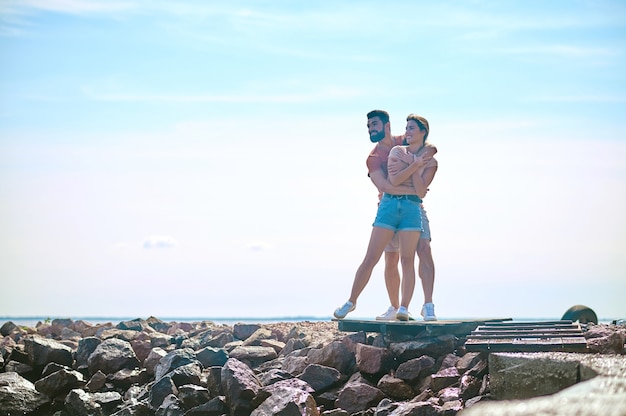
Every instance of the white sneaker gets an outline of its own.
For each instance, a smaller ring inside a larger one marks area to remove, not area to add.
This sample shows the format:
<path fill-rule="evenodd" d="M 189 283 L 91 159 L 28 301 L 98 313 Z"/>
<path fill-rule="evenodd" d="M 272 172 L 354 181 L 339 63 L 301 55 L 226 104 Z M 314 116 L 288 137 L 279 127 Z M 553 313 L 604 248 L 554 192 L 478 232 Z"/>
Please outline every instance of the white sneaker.
<path fill-rule="evenodd" d="M 347 301 L 345 304 L 335 310 L 334 313 L 335 318 L 339 319 L 343 319 L 349 313 L 353 311 L 354 311 L 356 306 L 351 301 Z"/>
<path fill-rule="evenodd" d="M 437 318 L 434 311 L 434 304 L 432 303 L 427 303 L 422 306 L 421 314 L 424 319 L 424 321 L 435 321 L 438 319 Z"/>
<path fill-rule="evenodd" d="M 400 306 L 397 311 L 396 315 L 396 319 L 402 321 L 408 321 L 410 316 L 410 313 L 409 313 L 407 308 L 403 306 Z"/>
<path fill-rule="evenodd" d="M 396 320 L 396 316 L 397 310 L 392 306 L 390 306 L 385 312 L 380 315 L 376 317 L 376 320 L 388 321 L 392 321 Z"/>

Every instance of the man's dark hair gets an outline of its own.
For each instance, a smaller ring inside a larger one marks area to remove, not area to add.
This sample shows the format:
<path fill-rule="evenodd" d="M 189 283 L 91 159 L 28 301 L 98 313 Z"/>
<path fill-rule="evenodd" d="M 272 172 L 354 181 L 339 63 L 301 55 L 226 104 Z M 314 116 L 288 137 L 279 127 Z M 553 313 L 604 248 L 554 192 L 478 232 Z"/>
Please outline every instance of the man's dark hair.
<path fill-rule="evenodd" d="M 367 118 L 370 119 L 374 117 L 379 117 L 383 123 L 384 124 L 389 123 L 389 115 L 386 111 L 382 110 L 373 110 L 368 113 L 367 114 Z"/>

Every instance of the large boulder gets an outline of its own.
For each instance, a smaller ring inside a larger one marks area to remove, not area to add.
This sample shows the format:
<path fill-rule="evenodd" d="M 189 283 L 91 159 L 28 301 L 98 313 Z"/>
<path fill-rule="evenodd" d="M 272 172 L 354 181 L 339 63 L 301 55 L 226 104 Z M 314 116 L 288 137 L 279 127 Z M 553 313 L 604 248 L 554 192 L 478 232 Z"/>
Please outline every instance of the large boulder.
<path fill-rule="evenodd" d="M 132 369 L 138 367 L 140 364 L 130 343 L 120 339 L 112 338 L 104 341 L 98 345 L 92 354 L 88 357 L 88 366 L 90 374 L 94 374 L 99 370 L 106 374 L 114 373 L 121 369 L 126 368 Z"/>
<path fill-rule="evenodd" d="M 50 402 L 50 398 L 46 395 L 36 390 L 34 384 L 14 372 L 8 372 L 6 373 L 0 373 L 0 409 L 2 409 L 2 414 L 7 415 L 24 415 L 29 414 L 45 406 Z"/>
<path fill-rule="evenodd" d="M 36 371 L 40 371 L 48 364 L 52 362 L 66 366 L 71 367 L 73 363 L 72 350 L 71 348 L 61 343 L 51 339 L 43 338 L 39 336 L 29 336 L 24 339 L 24 347 L 25 351 L 28 355 L 30 364 Z"/>
<path fill-rule="evenodd" d="M 226 394 L 227 402 L 232 416 L 248 416 L 253 409 L 251 403 L 261 388 L 261 384 L 252 370 L 246 365 L 240 361 L 234 358 L 230 358 L 222 367 L 221 374 L 222 389 Z"/>

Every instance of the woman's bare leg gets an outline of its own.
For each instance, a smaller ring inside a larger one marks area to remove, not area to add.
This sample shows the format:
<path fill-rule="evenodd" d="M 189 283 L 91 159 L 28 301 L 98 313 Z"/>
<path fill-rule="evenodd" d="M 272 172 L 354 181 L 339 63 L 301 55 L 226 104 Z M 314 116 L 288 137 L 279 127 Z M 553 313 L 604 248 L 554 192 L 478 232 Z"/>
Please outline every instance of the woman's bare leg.
<path fill-rule="evenodd" d="M 420 232 L 408 231 L 399 231 L 400 245 L 400 259 L 402 270 L 402 276 L 401 289 L 402 293 L 401 300 L 401 306 L 408 308 L 412 298 L 415 286 L 415 282 L 416 278 L 415 273 L 415 258 L 416 250 L 420 235 Z"/>

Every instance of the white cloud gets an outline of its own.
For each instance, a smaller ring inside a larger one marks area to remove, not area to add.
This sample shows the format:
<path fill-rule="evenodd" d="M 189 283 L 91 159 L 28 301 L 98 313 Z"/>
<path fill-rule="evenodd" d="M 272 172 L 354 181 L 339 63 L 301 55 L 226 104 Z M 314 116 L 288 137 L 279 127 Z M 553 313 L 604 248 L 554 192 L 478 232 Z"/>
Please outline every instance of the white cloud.
<path fill-rule="evenodd" d="M 170 248 L 178 246 L 178 242 L 170 236 L 157 235 L 153 235 L 145 238 L 142 244 L 143 248 L 147 249 L 158 248 L 156 249 L 163 248 Z"/>
<path fill-rule="evenodd" d="M 108 12 L 126 10 L 133 8 L 134 6 L 131 2 L 125 1 L 105 1 L 83 0 L 22 0 L 14 2 L 9 1 L 5 3 L 9 7 L 28 7 L 36 9 L 73 14 L 91 13 Z"/>
<path fill-rule="evenodd" d="M 140 102 L 144 101 L 151 102 L 182 103 L 292 103 L 315 102 L 330 100 L 353 98 L 360 96 L 364 93 L 361 90 L 353 88 L 334 87 L 336 88 L 328 88 L 313 92 L 292 94 L 242 95 L 233 94 L 223 95 L 214 95 L 210 94 L 202 95 L 178 95 L 122 93 L 95 93 L 85 89 L 84 92 L 90 98 L 97 101 L 124 102 Z"/>
<path fill-rule="evenodd" d="M 266 242 L 262 241 L 255 241 L 246 245 L 246 248 L 251 251 L 256 252 L 267 251 L 272 249 L 273 247 L 272 245 Z"/>

